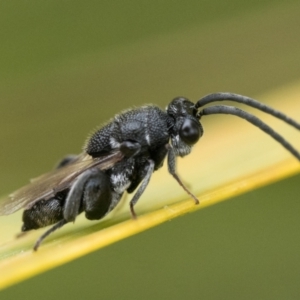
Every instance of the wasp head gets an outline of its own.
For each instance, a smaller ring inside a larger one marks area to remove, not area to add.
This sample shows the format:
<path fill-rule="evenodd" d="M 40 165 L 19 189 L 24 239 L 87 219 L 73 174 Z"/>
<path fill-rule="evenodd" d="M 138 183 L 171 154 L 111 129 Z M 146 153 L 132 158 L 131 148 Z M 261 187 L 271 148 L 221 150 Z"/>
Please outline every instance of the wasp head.
<path fill-rule="evenodd" d="M 193 145 L 199 140 L 203 133 L 203 129 L 201 125 L 197 116 L 197 110 L 195 107 L 194 103 L 183 97 L 180 97 L 173 99 L 166 109 L 167 113 L 171 118 L 172 122 L 169 131 L 171 138 L 171 143 L 173 147 L 176 154 L 177 155 L 182 157 L 189 154 Z"/>

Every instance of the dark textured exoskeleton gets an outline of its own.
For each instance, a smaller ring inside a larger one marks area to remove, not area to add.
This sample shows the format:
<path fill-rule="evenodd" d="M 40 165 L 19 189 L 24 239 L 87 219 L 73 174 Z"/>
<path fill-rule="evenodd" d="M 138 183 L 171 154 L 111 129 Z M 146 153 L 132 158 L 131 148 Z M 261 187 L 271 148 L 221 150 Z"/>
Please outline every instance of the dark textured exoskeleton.
<path fill-rule="evenodd" d="M 219 93 L 209 95 L 194 103 L 183 97 L 175 98 L 167 107 L 165 111 L 153 105 L 148 105 L 126 111 L 116 116 L 89 138 L 85 146 L 83 154 L 76 156 L 69 156 L 62 160 L 57 169 L 36 179 L 30 184 L 13 193 L 9 198 L 0 203 L 0 215 L 9 214 L 24 207 L 22 232 L 43 227 L 54 224 L 35 244 L 34 249 L 38 248 L 43 239 L 52 232 L 67 223 L 74 221 L 79 214 L 85 212 L 86 219 L 95 220 L 101 219 L 117 205 L 125 191 L 129 193 L 136 191 L 130 202 L 130 209 L 132 216 L 136 218 L 134 207 L 147 186 L 153 172 L 161 168 L 166 157 L 169 172 L 190 196 L 194 198 L 196 205 L 200 201 L 186 188 L 176 173 L 176 156 L 184 157 L 190 153 L 193 146 L 204 133 L 200 121 L 203 116 L 213 114 L 232 114 L 245 119 L 268 134 L 280 143 L 300 161 L 300 154 L 281 136 L 270 127 L 254 116 L 235 107 L 219 105 L 207 107 L 199 111 L 200 107 L 214 101 L 231 100 L 249 105 L 272 115 L 284 121 L 300 130 L 300 124 L 283 114 L 253 99 L 239 95 L 227 93 Z"/>

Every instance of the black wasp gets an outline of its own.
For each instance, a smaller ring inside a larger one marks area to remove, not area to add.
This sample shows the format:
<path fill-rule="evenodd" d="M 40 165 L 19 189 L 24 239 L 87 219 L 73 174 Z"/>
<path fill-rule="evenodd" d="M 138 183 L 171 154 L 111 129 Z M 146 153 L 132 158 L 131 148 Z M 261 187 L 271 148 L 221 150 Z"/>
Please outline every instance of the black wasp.
<path fill-rule="evenodd" d="M 228 93 L 217 93 L 208 95 L 194 103 L 183 97 L 174 98 L 164 111 L 153 105 L 148 105 L 125 111 L 117 115 L 90 137 L 85 146 L 83 155 L 65 157 L 55 170 L 35 179 L 28 185 L 17 191 L 0 203 L 0 215 L 10 214 L 24 207 L 22 232 L 55 224 L 39 238 L 34 246 L 36 251 L 44 238 L 57 229 L 69 222 L 74 221 L 79 214 L 85 212 L 86 219 L 95 220 L 101 219 L 117 205 L 125 191 L 129 193 L 136 191 L 130 202 L 131 217 L 136 218 L 134 207 L 146 188 L 153 172 L 161 168 L 166 157 L 169 172 L 198 205 L 199 200 L 187 189 L 176 173 L 176 156 L 184 157 L 190 153 L 193 146 L 199 140 L 203 133 L 203 129 L 200 120 L 204 116 L 214 114 L 231 114 L 242 118 L 256 126 L 275 139 L 300 161 L 300 153 L 279 134 L 255 116 L 235 107 L 222 105 L 217 105 L 201 108 L 211 102 L 229 100 L 245 104 L 251 106 L 274 116 L 300 130 L 300 124 L 282 113 L 255 100 L 244 96 Z"/>

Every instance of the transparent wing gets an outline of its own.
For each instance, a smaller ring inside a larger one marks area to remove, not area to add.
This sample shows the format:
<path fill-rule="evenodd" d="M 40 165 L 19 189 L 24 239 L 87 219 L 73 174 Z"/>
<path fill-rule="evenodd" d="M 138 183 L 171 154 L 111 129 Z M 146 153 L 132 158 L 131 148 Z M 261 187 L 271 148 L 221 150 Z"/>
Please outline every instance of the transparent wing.
<path fill-rule="evenodd" d="M 79 155 L 77 159 L 65 166 L 40 176 L 34 179 L 27 185 L 16 191 L 0 202 L 0 215 L 8 215 L 22 208 L 29 208 L 34 205 L 34 203 L 42 199 L 47 200 L 53 197 L 56 193 L 69 188 L 77 177 L 79 175 L 88 169 L 93 167 L 97 167 L 102 170 L 109 169 L 115 164 L 123 158 L 123 154 L 120 152 L 115 152 L 106 156 L 97 158 L 92 158 L 91 156 L 84 154 Z"/>

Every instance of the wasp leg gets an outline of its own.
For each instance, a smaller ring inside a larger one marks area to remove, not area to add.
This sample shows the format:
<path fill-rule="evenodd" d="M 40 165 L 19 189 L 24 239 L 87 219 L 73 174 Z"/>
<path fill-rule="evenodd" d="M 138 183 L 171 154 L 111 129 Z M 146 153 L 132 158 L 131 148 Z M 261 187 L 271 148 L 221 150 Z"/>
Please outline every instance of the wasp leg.
<path fill-rule="evenodd" d="M 145 174 L 144 179 L 142 183 L 135 194 L 130 202 L 130 209 L 132 217 L 135 219 L 137 218 L 136 214 L 134 210 L 134 206 L 137 202 L 145 190 L 150 180 L 152 173 L 153 173 L 155 164 L 153 160 L 148 160 L 149 164 L 144 167 Z"/>
<path fill-rule="evenodd" d="M 18 239 L 23 237 L 27 235 L 29 233 L 27 232 L 21 232 L 17 234 L 14 236 Z"/>
<path fill-rule="evenodd" d="M 66 199 L 64 207 L 61 207 L 62 212 L 60 212 L 60 220 L 40 237 L 35 244 L 34 249 L 36 251 L 44 239 L 53 232 L 63 226 L 70 221 L 74 221 L 78 214 L 84 211 L 87 218 L 91 220 L 102 218 L 109 210 L 111 202 L 111 192 L 109 180 L 106 174 L 96 168 L 88 170 L 79 176 L 71 188 Z M 30 219 L 31 223 L 26 219 L 26 226 L 31 225 L 31 226 L 36 225 L 36 229 L 50 224 L 49 214 L 47 218 L 41 219 L 33 218 L 35 222 L 39 221 L 39 224 L 30 224 L 34 222 Z M 43 203 L 43 209 L 46 204 L 51 203 L 58 200 L 53 199 Z M 28 229 L 23 225 L 23 231 Z"/>
<path fill-rule="evenodd" d="M 53 226 L 42 235 L 36 242 L 33 248 L 34 251 L 37 251 L 40 245 L 45 238 L 53 232 L 58 229 L 65 225 L 67 222 L 68 221 L 64 220 L 64 219 L 60 221 Z"/>
<path fill-rule="evenodd" d="M 120 150 L 126 157 L 130 157 L 135 155 L 139 153 L 141 149 L 141 145 L 138 142 L 126 140 L 127 141 L 123 141 L 120 145 Z"/>
<path fill-rule="evenodd" d="M 90 220 L 98 220 L 105 216 L 110 210 L 110 206 L 112 201 L 110 182 L 108 176 L 103 172 L 98 170 L 97 176 L 93 178 L 90 178 L 85 187 L 83 198 L 83 204 L 86 218 Z"/>
<path fill-rule="evenodd" d="M 168 144 L 167 144 L 155 149 L 155 151 L 151 151 L 150 154 L 151 160 L 153 160 L 155 165 L 154 166 L 154 172 L 163 166 L 163 162 L 166 157 L 168 150 Z M 126 189 L 128 193 L 132 193 L 138 186 L 142 181 L 144 178 L 146 173 L 144 169 L 137 169 L 137 171 L 131 182 L 130 186 Z"/>
<path fill-rule="evenodd" d="M 65 157 L 56 165 L 55 169 L 58 169 L 63 167 L 71 163 L 77 159 L 78 157 L 78 155 L 69 155 Z"/>
<path fill-rule="evenodd" d="M 160 147 L 155 149 L 155 150 L 151 152 L 151 158 L 154 160 L 155 164 L 155 170 L 157 170 L 163 166 L 163 163 L 167 155 L 168 151 L 169 144 L 166 144 Z"/>
<path fill-rule="evenodd" d="M 71 188 L 66 199 L 63 215 L 65 220 L 69 222 L 74 221 L 78 214 L 85 210 L 87 218 L 91 220 L 99 219 L 103 217 L 108 211 L 111 203 L 111 191 L 109 179 L 107 175 L 103 172 L 96 168 L 93 168 L 86 171 L 79 176 L 74 183 Z"/>
<path fill-rule="evenodd" d="M 179 177 L 176 172 L 176 158 L 175 153 L 172 147 L 169 144 L 168 149 L 168 170 L 169 172 L 175 179 L 184 190 L 194 199 L 195 203 L 195 204 L 199 204 L 199 201 L 196 196 L 191 193 L 183 183 Z"/>

